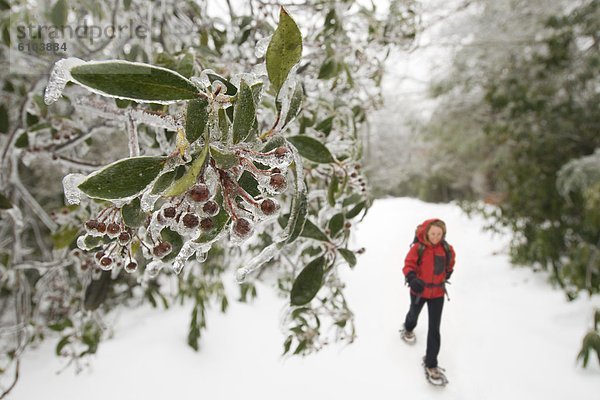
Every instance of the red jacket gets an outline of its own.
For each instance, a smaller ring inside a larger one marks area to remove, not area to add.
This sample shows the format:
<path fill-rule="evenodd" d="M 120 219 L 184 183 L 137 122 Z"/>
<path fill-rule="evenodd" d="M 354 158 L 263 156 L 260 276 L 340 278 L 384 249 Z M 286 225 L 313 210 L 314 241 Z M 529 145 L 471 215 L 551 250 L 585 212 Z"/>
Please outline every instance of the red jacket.
<path fill-rule="evenodd" d="M 414 271 L 417 277 L 425 282 L 426 287 L 420 296 L 425 299 L 444 297 L 444 289 L 442 285 L 445 282 L 447 274 L 453 271 L 455 260 L 455 253 L 453 247 L 449 245 L 451 256 L 450 262 L 446 264 L 446 253 L 442 244 L 445 237 L 437 245 L 433 245 L 425 240 L 425 234 L 429 225 L 438 219 L 430 219 L 421 224 L 417 230 L 417 238 L 419 242 L 414 244 L 410 249 L 405 259 L 403 274 L 406 276 L 409 272 Z M 421 259 L 421 264 L 417 266 L 419 243 L 425 246 Z M 418 295 L 418 294 L 411 290 L 411 294 Z"/>

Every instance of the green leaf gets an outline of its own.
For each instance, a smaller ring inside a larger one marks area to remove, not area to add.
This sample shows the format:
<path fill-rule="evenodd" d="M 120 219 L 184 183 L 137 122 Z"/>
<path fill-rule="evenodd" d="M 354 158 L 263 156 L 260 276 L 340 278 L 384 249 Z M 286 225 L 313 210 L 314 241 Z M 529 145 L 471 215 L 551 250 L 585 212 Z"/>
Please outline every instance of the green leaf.
<path fill-rule="evenodd" d="M 10 200 L 1 193 L 0 194 L 0 209 L 4 209 L 4 210 L 12 208 L 12 204 L 11 204 Z"/>
<path fill-rule="evenodd" d="M 201 98 L 195 99 L 188 102 L 185 125 L 186 138 L 190 144 L 194 142 L 203 135 L 205 129 L 209 118 L 208 103 L 208 99 L 203 97 Z"/>
<path fill-rule="evenodd" d="M 339 213 L 335 215 L 334 215 L 329 222 L 329 226 L 330 234 L 332 238 L 336 236 L 342 229 L 344 226 L 345 220 L 344 215 L 343 213 Z"/>
<path fill-rule="evenodd" d="M 234 153 L 226 151 L 227 150 L 222 150 L 214 146 L 210 146 L 210 154 L 214 160 L 218 168 L 223 169 L 228 169 L 239 164 L 238 157 Z"/>
<path fill-rule="evenodd" d="M 336 174 L 334 173 L 328 188 L 327 199 L 330 206 L 333 207 L 335 206 L 335 195 L 337 192 L 339 188 L 339 182 Z"/>
<path fill-rule="evenodd" d="M 326 135 L 329 135 L 332 129 L 333 123 L 335 116 L 330 116 L 321 121 L 315 126 L 315 130 L 322 132 Z"/>
<path fill-rule="evenodd" d="M 221 94 L 225 94 L 229 96 L 232 96 L 236 94 L 238 90 L 233 84 L 223 77 L 219 75 L 210 73 L 206 73 L 207 77 L 208 77 L 210 82 L 213 83 L 214 81 L 218 81 L 222 82 L 225 86 L 226 88 L 226 92 Z"/>
<path fill-rule="evenodd" d="M 278 147 L 282 146 L 286 146 L 286 141 L 284 137 L 279 135 L 275 135 L 268 141 L 262 149 L 261 151 L 264 153 L 270 152 L 270 151 L 275 149 Z"/>
<path fill-rule="evenodd" d="M 290 103 L 289 109 L 285 118 L 284 127 L 288 125 L 293 119 L 295 119 L 299 112 L 300 108 L 302 104 L 303 94 L 303 89 L 301 84 L 297 83 L 291 98 Z"/>
<path fill-rule="evenodd" d="M 8 133 L 9 129 L 9 117 L 7 109 L 5 105 L 1 103 L 0 108 L 0 133 Z"/>
<path fill-rule="evenodd" d="M 254 197 L 258 196 L 261 192 L 258 188 L 258 182 L 250 172 L 244 171 L 237 183 L 249 194 Z"/>
<path fill-rule="evenodd" d="M 71 225 L 66 225 L 51 235 L 53 245 L 55 249 L 59 249 L 67 247 L 77 239 L 79 232 L 79 227 L 69 226 Z"/>
<path fill-rule="evenodd" d="M 355 253 L 347 249 L 341 248 L 337 249 L 340 254 L 345 260 L 349 265 L 350 267 L 354 267 L 356 265 L 357 261 L 355 254 Z"/>
<path fill-rule="evenodd" d="M 53 324 L 48 325 L 48 326 L 51 330 L 59 332 L 67 328 L 68 327 L 73 327 L 73 324 L 71 320 L 72 319 L 66 318 L 62 320 Z"/>
<path fill-rule="evenodd" d="M 303 135 L 296 135 L 298 136 L 293 136 L 287 139 L 290 143 L 294 145 L 298 151 L 304 158 L 317 163 L 330 163 L 334 162 L 334 159 L 327 147 L 317 140 L 311 137 Z"/>
<path fill-rule="evenodd" d="M 61 29 L 61 27 L 65 26 L 67 21 L 68 13 L 68 5 L 66 0 L 58 0 L 54 5 L 51 10 L 50 17 L 51 21 L 55 26 L 56 29 Z"/>
<path fill-rule="evenodd" d="M 289 73 L 292 67 L 299 62 L 302 52 L 302 36 L 294 20 L 288 14 L 285 9 L 281 6 L 279 24 L 273 35 L 266 52 L 266 66 L 269 79 L 276 93 L 278 94 Z"/>
<path fill-rule="evenodd" d="M 358 215 L 364 208 L 366 204 L 365 201 L 363 201 L 359 203 L 349 211 L 346 214 L 346 218 L 351 219 Z"/>
<path fill-rule="evenodd" d="M 316 295 L 321 287 L 324 273 L 324 269 L 325 259 L 323 255 L 311 261 L 300 273 L 293 284 L 290 296 L 291 305 L 300 306 L 309 303 Z"/>
<path fill-rule="evenodd" d="M 181 100 L 189 100 L 198 98 L 200 94 L 191 81 L 174 71 L 164 68 L 150 65 L 119 60 L 113 61 L 97 61 L 75 66 L 70 71 L 72 77 L 75 82 L 93 89 L 111 97 L 118 97 L 141 102 L 173 102 Z"/>
<path fill-rule="evenodd" d="M 186 53 L 179 62 L 176 69 L 181 75 L 187 78 L 189 78 L 193 75 L 194 61 L 194 56 L 190 53 Z"/>
<path fill-rule="evenodd" d="M 226 144 L 229 136 L 229 133 L 230 121 L 224 109 L 220 108 L 218 111 L 218 124 L 221 135 L 220 141 Z"/>
<path fill-rule="evenodd" d="M 110 287 L 111 279 L 111 271 L 102 271 L 100 278 L 96 280 L 92 280 L 87 287 L 85 292 L 84 301 L 84 306 L 85 310 L 91 311 L 95 310 L 105 301 Z"/>
<path fill-rule="evenodd" d="M 168 197 L 180 195 L 186 191 L 192 186 L 196 183 L 198 177 L 206 161 L 209 147 L 208 142 L 206 142 L 205 146 L 196 159 L 193 161 L 191 166 L 182 177 L 175 181 L 163 194 L 164 197 Z"/>
<path fill-rule="evenodd" d="M 288 221 L 288 227 L 290 225 L 291 233 L 286 243 L 291 243 L 297 239 L 303 231 L 306 219 L 308 204 L 306 191 L 301 188 L 305 183 L 297 179 L 300 174 L 300 170 L 304 167 L 300 164 L 298 164 L 294 161 L 290 166 L 294 174 L 296 184 L 295 185 L 295 194 L 292 200 L 291 209 L 291 215 Z"/>
<path fill-rule="evenodd" d="M 67 336 L 62 337 L 60 341 L 58 343 L 56 347 L 55 352 L 57 356 L 60 356 L 63 348 L 68 344 L 69 344 L 71 339 L 71 335 L 67 335 Z"/>
<path fill-rule="evenodd" d="M 304 225 L 302 232 L 300 236 L 326 242 L 330 239 L 311 221 L 307 218 Z"/>
<path fill-rule="evenodd" d="M 167 262 L 174 259 L 179 253 L 183 245 L 183 239 L 178 233 L 173 231 L 169 228 L 163 228 L 161 232 L 161 238 L 165 241 L 169 242 L 172 248 L 171 252 L 162 258 L 162 262 Z"/>
<path fill-rule="evenodd" d="M 246 140 L 249 136 L 252 125 L 256 117 L 256 113 L 252 91 L 243 79 L 240 84 L 240 88 L 234 108 L 233 130 L 233 143 L 236 144 Z"/>
<path fill-rule="evenodd" d="M 182 165 L 176 169 L 172 171 L 167 172 L 159 176 L 154 185 L 151 191 L 151 194 L 157 194 L 162 192 L 172 184 L 174 180 L 180 178 L 185 172 L 185 167 Z"/>
<path fill-rule="evenodd" d="M 157 157 L 143 156 L 124 159 L 113 163 L 100 170 L 95 172 L 90 175 L 77 187 L 89 197 L 108 200 L 125 198 L 138 194 L 146 188 L 157 176 L 161 171 L 166 161 L 166 157 Z"/>
<path fill-rule="evenodd" d="M 339 71 L 339 67 L 337 61 L 333 58 L 329 58 L 321 65 L 318 76 L 318 79 L 326 80 L 337 76 Z"/>
<path fill-rule="evenodd" d="M 141 226 L 146 222 L 147 214 L 141 210 L 141 204 L 138 196 L 129 203 L 123 206 L 121 209 L 122 218 L 125 225 L 132 228 L 136 228 Z"/>
<path fill-rule="evenodd" d="M 20 148 L 26 148 L 29 146 L 29 142 L 27 133 L 25 132 L 23 132 L 15 142 L 15 147 Z"/>

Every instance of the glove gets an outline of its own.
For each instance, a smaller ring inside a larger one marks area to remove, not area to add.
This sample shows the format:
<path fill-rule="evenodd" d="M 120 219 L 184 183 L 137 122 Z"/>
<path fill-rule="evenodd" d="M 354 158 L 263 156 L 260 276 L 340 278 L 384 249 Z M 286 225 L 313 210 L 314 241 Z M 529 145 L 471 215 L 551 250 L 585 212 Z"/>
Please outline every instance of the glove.
<path fill-rule="evenodd" d="M 425 285 L 424 281 L 416 277 L 416 274 L 412 271 L 406 275 L 406 280 L 408 283 L 411 289 L 416 293 L 422 293 L 425 287 Z"/>
<path fill-rule="evenodd" d="M 449 280 L 452 274 L 453 274 L 453 270 L 446 272 L 446 280 Z"/>

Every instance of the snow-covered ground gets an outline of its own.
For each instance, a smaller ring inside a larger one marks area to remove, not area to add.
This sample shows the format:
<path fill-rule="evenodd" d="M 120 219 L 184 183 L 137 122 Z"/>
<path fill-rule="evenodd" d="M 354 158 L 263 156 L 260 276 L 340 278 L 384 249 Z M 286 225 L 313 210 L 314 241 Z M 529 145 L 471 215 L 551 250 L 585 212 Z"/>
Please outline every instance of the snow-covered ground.
<path fill-rule="evenodd" d="M 600 298 L 582 298 L 568 304 L 563 294 L 546 283 L 547 275 L 510 267 L 506 253 L 507 238 L 481 232 L 482 220 L 469 218 L 454 205 L 433 205 L 410 199 L 386 199 L 377 201 L 358 228 L 353 247 L 367 247 L 355 269 L 344 274 L 347 282 L 347 297 L 356 315 L 358 338 L 353 345 L 345 347 L 333 346 L 316 355 L 305 358 L 281 359 L 283 337 L 279 329 L 279 319 L 285 300 L 278 298 L 266 285 L 259 286 L 259 298 L 251 304 L 233 303 L 225 316 L 214 307 L 208 314 L 208 329 L 203 336 L 201 351 L 196 353 L 186 345 L 190 307 L 176 307 L 166 311 L 144 308 L 121 313 L 113 339 L 103 342 L 90 367 L 77 376 L 70 368 L 56 375 L 62 364 L 53 354 L 54 340 L 24 355 L 20 380 L 10 397 L 17 400 L 52 399 L 70 400 L 121 399 L 287 399 L 388 399 L 545 399 L 588 398 L 600 392 L 600 370 L 595 355 L 590 361 L 591 366 L 584 370 L 574 362 L 581 340 L 591 323 L 593 306 L 600 306 Z M 398 331 L 408 306 L 408 295 L 401 273 L 402 263 L 417 224 L 430 217 L 445 219 L 449 230 L 447 239 L 457 250 L 457 265 L 449 290 L 451 299 L 444 307 L 440 365 L 446 368 L 450 384 L 442 390 L 426 384 L 420 362 L 424 350 L 427 322 L 425 308 L 416 331 L 419 340 L 412 348 L 400 340 Z"/>

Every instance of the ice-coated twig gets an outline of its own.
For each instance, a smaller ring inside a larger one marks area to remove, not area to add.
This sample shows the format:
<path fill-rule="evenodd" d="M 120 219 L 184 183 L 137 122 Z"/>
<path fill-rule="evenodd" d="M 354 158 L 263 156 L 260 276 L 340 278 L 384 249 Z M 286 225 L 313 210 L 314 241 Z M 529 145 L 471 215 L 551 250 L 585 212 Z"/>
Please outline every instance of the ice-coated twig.
<path fill-rule="evenodd" d="M 129 116 L 127 123 L 128 141 L 129 149 L 129 153 L 130 157 L 136 157 L 140 155 L 140 150 L 139 146 L 137 126 L 133 119 Z"/>

